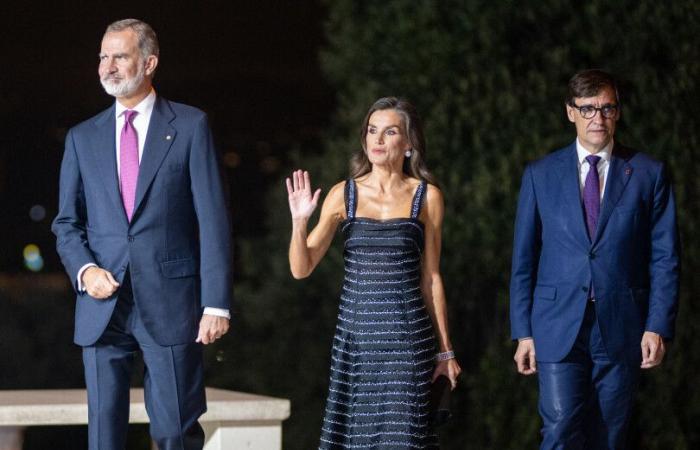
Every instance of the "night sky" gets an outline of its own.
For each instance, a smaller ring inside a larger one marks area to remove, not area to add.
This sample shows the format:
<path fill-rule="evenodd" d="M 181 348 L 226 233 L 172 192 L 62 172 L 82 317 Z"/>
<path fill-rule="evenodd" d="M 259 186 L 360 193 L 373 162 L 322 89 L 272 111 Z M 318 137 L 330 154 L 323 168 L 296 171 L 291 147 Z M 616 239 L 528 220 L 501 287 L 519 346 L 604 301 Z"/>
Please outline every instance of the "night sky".
<path fill-rule="evenodd" d="M 101 88 L 97 74 L 97 57 L 104 28 L 113 21 L 129 17 L 140 18 L 153 26 L 160 40 L 160 60 L 154 83 L 159 96 L 201 108 L 209 114 L 229 182 L 235 235 L 263 234 L 260 224 L 264 216 L 262 202 L 265 191 L 285 170 L 285 154 L 294 147 L 314 152 L 333 105 L 332 93 L 321 77 L 317 54 L 323 43 L 323 7 L 316 1 L 65 2 L 48 5 L 38 2 L 20 2 L 2 8 L 2 65 L 0 79 L 0 200 L 2 206 L 0 272 L 26 272 L 21 251 L 28 242 L 38 244 L 45 262 L 44 272 L 63 270 L 54 249 L 55 239 L 49 228 L 57 209 L 59 168 L 67 129 L 107 108 L 113 100 Z M 35 220 L 29 216 L 32 206 L 36 214 Z"/>

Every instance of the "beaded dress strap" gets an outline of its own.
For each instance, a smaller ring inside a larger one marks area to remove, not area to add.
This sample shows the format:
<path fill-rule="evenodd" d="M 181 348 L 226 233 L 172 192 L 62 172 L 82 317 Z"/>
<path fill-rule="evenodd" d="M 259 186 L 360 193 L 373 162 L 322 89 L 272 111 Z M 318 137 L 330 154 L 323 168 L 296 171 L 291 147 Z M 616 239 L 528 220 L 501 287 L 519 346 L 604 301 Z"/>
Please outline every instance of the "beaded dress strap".
<path fill-rule="evenodd" d="M 357 205 L 357 201 L 355 181 L 351 178 L 346 181 L 344 193 L 345 203 L 347 218 L 352 220 L 355 216 Z"/>
<path fill-rule="evenodd" d="M 423 179 L 420 183 L 415 192 L 412 204 L 411 213 L 411 218 L 414 219 L 418 218 L 423 203 L 424 195 L 426 190 L 427 184 Z"/>

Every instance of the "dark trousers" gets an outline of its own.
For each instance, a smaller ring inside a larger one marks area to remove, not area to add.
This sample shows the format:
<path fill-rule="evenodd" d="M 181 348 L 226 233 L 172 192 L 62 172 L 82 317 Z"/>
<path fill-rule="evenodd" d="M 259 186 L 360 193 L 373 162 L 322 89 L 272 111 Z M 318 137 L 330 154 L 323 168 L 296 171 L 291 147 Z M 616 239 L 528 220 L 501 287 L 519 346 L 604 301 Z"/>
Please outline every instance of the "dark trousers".
<path fill-rule="evenodd" d="M 136 353 L 142 351 L 145 368 L 144 379 L 145 403 L 150 422 L 150 434 L 160 450 L 201 450 L 204 443 L 204 433 L 197 420 L 206 409 L 203 379 L 202 350 L 200 344 L 191 343 L 171 346 L 159 346 L 148 334 L 134 304 L 127 276 L 119 294 L 115 310 L 105 333 L 93 346 L 83 347 L 83 357 L 88 398 L 89 430 L 89 450 L 125 450 L 128 425 L 130 381 Z"/>
<path fill-rule="evenodd" d="M 563 361 L 555 363 L 537 362 L 540 390 L 539 411 L 543 421 L 541 450 L 597 450 L 610 449 L 619 450 L 625 447 L 626 431 L 639 375 L 639 366 L 630 365 L 627 361 L 618 362 L 610 360 L 601 337 L 593 301 L 588 303 L 582 325 L 573 348 Z"/>

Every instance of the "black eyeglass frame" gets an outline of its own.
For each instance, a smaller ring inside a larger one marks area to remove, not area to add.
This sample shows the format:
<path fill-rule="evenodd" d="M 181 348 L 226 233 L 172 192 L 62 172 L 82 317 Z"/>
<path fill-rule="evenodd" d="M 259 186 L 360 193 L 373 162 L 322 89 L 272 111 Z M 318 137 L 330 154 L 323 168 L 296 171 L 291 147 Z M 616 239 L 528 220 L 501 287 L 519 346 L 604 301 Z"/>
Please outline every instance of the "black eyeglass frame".
<path fill-rule="evenodd" d="M 593 119 L 599 111 L 603 118 L 609 119 L 614 118 L 619 110 L 619 104 L 606 104 L 600 107 L 596 107 L 589 104 L 578 106 L 572 100 L 569 104 L 572 108 L 577 109 L 582 117 L 585 119 Z M 589 108 L 587 113 L 584 113 L 584 108 Z"/>

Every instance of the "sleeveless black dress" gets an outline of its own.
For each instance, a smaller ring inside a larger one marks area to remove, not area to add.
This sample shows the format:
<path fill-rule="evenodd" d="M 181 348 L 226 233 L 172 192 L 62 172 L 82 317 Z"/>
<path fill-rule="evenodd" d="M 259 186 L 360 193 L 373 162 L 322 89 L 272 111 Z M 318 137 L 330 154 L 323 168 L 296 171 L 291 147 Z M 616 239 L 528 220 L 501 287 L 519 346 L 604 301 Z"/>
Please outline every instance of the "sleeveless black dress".
<path fill-rule="evenodd" d="M 420 288 L 421 256 L 424 244 L 424 225 L 418 219 L 427 185 L 421 181 L 413 198 L 410 218 L 376 220 L 355 216 L 357 201 L 355 181 L 351 179 L 346 182 L 345 195 L 347 218 L 343 223 L 345 274 L 337 326 L 333 344 L 329 392 L 321 436 L 320 449 L 438 449 L 438 441 L 429 424 L 428 400 L 434 364 L 435 344 L 433 327 L 422 297 Z"/>

